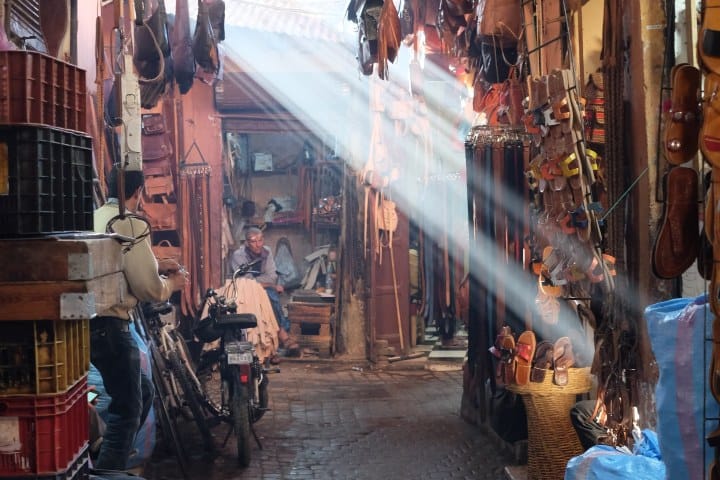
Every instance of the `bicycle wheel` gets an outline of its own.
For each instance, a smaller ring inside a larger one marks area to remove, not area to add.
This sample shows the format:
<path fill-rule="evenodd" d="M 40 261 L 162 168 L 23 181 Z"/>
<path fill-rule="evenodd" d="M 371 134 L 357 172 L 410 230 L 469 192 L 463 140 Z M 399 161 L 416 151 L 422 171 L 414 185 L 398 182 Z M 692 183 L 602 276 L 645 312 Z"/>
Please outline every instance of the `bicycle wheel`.
<path fill-rule="evenodd" d="M 184 365 L 175 351 L 170 351 L 168 354 L 168 360 L 171 370 L 182 390 L 183 396 L 183 401 L 190 409 L 195 422 L 202 436 L 206 452 L 211 452 L 215 451 L 215 443 L 205 418 L 204 413 L 194 386 L 191 381 Z"/>
<path fill-rule="evenodd" d="M 154 403 L 161 434 L 167 446 L 173 449 L 184 479 L 188 479 L 188 468 L 186 460 L 187 457 L 179 437 L 175 423 L 165 403 L 165 398 L 167 398 L 167 393 L 165 385 L 162 380 L 162 368 L 159 364 L 158 358 L 159 353 L 156 347 L 150 343 L 151 364 L 153 380 L 153 384 L 155 388 L 156 394 L 154 398 Z"/>
<path fill-rule="evenodd" d="M 248 399 L 248 386 L 240 384 L 238 380 L 233 380 L 234 384 L 231 393 L 230 403 L 237 443 L 237 453 L 239 464 L 243 467 L 249 466 L 251 457 L 251 438 Z"/>

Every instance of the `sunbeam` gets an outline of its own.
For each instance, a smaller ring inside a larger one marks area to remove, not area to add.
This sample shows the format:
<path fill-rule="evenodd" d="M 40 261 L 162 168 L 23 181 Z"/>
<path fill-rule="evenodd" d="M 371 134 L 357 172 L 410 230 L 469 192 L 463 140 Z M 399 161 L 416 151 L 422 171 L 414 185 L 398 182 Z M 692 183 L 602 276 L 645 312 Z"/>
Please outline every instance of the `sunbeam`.
<path fill-rule="evenodd" d="M 529 214 L 526 197 L 494 177 L 492 172 L 477 171 L 468 179 L 466 173 L 466 155 L 472 156 L 471 127 L 480 128 L 484 120 L 471 111 L 472 94 L 462 79 L 465 67 L 461 64 L 446 66 L 434 61 L 437 55 L 424 56 L 422 46 L 422 34 L 418 36 L 419 49 L 403 44 L 394 63 L 390 64 L 388 81 L 379 79 L 375 73 L 367 77 L 360 72 L 357 56 L 358 36 L 356 25 L 346 20 L 344 9 L 336 2 L 310 2 L 300 8 L 292 4 L 272 5 L 237 0 L 226 2 L 226 39 L 223 44 L 225 60 L 244 75 L 225 74 L 223 81 L 227 89 L 229 82 L 244 82 L 237 86 L 254 98 L 266 113 L 272 113 L 280 124 L 293 118 L 299 120 L 355 171 L 361 174 L 371 171 L 382 189 L 420 226 L 427 237 L 445 245 L 451 256 L 463 263 L 490 293 L 503 297 L 507 312 L 521 319 L 538 310 L 538 274 L 531 272 L 530 250 L 524 244 L 522 263 L 508 257 L 506 239 L 492 238 L 469 227 L 475 221 L 468 211 L 468 188 L 473 189 L 475 209 L 494 208 L 505 213 L 502 221 L 523 224 Z M 534 327 L 542 337 L 553 338 L 570 334 L 580 355 L 589 362 L 593 354 L 593 341 L 586 338 L 576 310 L 579 302 L 589 300 L 588 294 L 581 298 L 556 298 L 556 322 L 535 322 Z M 633 305 L 638 297 L 632 292 L 622 292 L 621 301 Z M 411 75 L 412 68 L 422 67 L 421 78 Z M 278 103 L 284 111 L 276 112 Z"/>

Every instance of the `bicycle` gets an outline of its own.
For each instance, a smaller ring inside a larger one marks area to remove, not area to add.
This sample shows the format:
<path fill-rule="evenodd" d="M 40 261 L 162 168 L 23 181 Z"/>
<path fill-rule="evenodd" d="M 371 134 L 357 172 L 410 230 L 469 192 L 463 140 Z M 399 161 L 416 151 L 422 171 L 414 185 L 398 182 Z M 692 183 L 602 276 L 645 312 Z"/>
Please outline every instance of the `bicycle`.
<path fill-rule="evenodd" d="M 138 316 L 148 341 L 152 359 L 153 379 L 156 391 L 156 403 L 160 412 L 161 427 L 168 436 L 178 456 L 183 455 L 181 463 L 185 461 L 182 444 L 177 435 L 177 424 L 175 420 L 178 416 L 194 421 L 202 437 L 205 450 L 210 454 L 216 453 L 215 443 L 204 414 L 203 406 L 199 400 L 202 393 L 202 386 L 196 375 L 185 341 L 175 325 L 163 321 L 161 315 L 172 312 L 172 305 L 168 302 L 156 304 L 147 303 L 138 308 L 140 313 Z"/>

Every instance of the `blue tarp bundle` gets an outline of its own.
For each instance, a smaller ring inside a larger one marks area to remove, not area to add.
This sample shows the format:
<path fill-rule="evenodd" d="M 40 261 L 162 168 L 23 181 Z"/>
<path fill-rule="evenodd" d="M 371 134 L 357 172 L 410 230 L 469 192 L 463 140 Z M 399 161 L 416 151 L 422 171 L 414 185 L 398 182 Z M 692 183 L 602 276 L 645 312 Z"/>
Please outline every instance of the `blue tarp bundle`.
<path fill-rule="evenodd" d="M 656 433 L 650 430 L 643 430 L 642 440 L 635 445 L 633 454 L 621 451 L 612 446 L 598 445 L 590 448 L 584 453 L 569 460 L 565 475 L 565 480 L 666 480 L 666 468 L 661 458 Z"/>
<path fill-rule="evenodd" d="M 716 428 L 718 422 L 704 419 L 720 417 L 720 408 L 712 396 L 708 384 L 709 359 L 712 353 L 712 343 L 706 340 L 712 337 L 712 323 L 713 317 L 705 294 L 696 298 L 679 298 L 655 304 L 646 308 L 645 313 L 650 339 L 660 373 L 656 390 L 657 430 L 661 452 L 666 465 L 668 479 L 702 479 L 713 457 L 713 449 L 706 446 L 704 436 Z"/>

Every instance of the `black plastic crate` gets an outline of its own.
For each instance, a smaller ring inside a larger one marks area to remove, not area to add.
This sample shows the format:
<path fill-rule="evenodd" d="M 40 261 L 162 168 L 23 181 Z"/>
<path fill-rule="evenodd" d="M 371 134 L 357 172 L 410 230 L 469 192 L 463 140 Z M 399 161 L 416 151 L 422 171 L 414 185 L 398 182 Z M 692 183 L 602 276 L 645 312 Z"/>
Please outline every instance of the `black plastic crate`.
<path fill-rule="evenodd" d="M 93 189 L 92 140 L 90 136 L 78 132 L 40 125 L 0 126 L 0 171 L 7 170 L 7 194 L 2 193 L 4 185 L 0 185 L 0 236 L 7 237 L 54 233 L 68 231 L 87 231 L 93 229 Z"/>

